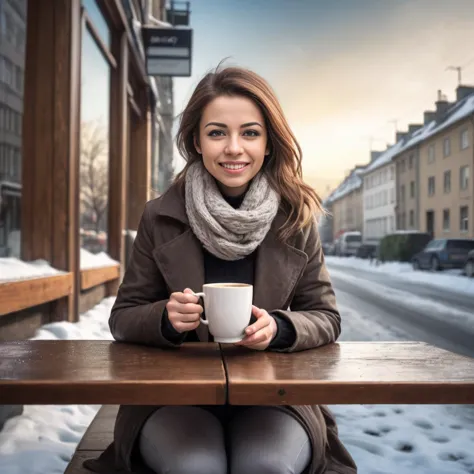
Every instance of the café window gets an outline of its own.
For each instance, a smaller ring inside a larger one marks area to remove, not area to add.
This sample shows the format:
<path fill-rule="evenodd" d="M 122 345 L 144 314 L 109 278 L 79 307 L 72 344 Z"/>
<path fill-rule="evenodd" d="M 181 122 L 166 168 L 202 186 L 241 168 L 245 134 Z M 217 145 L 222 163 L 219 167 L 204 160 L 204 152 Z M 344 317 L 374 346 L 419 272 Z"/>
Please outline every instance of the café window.
<path fill-rule="evenodd" d="M 24 105 L 24 85 L 26 17 L 26 0 L 17 0 L 13 7 L 12 2 L 0 1 L 0 153 L 0 257 L 13 257 L 20 258 L 21 248 L 21 207 L 22 185 L 22 121 Z"/>
<path fill-rule="evenodd" d="M 83 0 L 86 21 L 83 22 L 84 28 L 82 32 L 81 104 L 80 159 L 80 225 L 81 263 L 88 252 L 95 254 L 102 252 L 107 252 L 108 242 L 108 205 L 109 183 L 109 122 L 111 67 L 108 58 L 110 54 L 107 48 L 110 43 L 110 30 L 95 1 L 91 0 Z"/>

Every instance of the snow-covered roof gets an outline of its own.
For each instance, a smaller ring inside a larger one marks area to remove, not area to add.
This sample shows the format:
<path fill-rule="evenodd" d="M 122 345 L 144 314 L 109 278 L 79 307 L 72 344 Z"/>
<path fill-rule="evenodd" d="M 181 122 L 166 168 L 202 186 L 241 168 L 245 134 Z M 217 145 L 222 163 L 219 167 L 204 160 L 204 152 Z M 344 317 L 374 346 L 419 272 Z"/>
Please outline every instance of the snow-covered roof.
<path fill-rule="evenodd" d="M 449 108 L 444 116 L 438 122 L 434 120 L 430 122 L 423 127 L 407 137 L 403 146 L 399 153 L 404 151 L 430 137 L 444 130 L 455 123 L 474 113 L 474 94 L 471 94 L 453 105 Z"/>
<path fill-rule="evenodd" d="M 328 204 L 340 199 L 345 196 L 349 194 L 353 191 L 360 188 L 362 186 L 362 182 L 361 175 L 364 168 L 358 167 L 353 169 L 349 176 L 326 198 L 325 203 Z"/>
<path fill-rule="evenodd" d="M 364 175 L 369 173 L 391 162 L 392 158 L 398 154 L 401 150 L 404 144 L 404 139 L 401 139 L 394 145 L 389 148 L 385 151 L 377 158 L 368 165 L 364 170 Z"/>

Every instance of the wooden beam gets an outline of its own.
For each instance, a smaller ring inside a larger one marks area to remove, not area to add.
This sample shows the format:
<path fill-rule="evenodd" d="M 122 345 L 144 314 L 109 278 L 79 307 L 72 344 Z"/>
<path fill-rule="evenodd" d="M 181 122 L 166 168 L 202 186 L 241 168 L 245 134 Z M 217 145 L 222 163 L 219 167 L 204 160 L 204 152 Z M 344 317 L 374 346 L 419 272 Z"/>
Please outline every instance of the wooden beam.
<path fill-rule="evenodd" d="M 50 320 L 59 320 L 69 317 L 73 320 L 77 318 L 79 279 L 78 221 L 79 217 L 79 133 L 81 33 L 80 16 L 81 0 L 58 0 L 52 3 L 48 0 L 28 1 L 28 18 L 35 21 L 27 21 L 27 46 L 25 66 L 25 100 L 23 130 L 22 259 L 27 261 L 41 258 L 50 262 L 53 267 L 75 274 L 72 291 L 65 300 L 51 306 Z"/>
<path fill-rule="evenodd" d="M 44 0 L 28 1 L 27 18 L 35 21 L 27 21 L 27 34 L 25 68 L 25 78 L 23 126 L 22 199 L 23 204 L 21 242 L 23 260 L 31 260 L 41 258 L 51 262 L 51 234 L 53 191 L 52 175 L 53 165 L 53 136 L 52 123 L 54 100 L 54 69 L 55 63 L 54 52 L 54 14 Z"/>
<path fill-rule="evenodd" d="M 118 60 L 118 67 L 111 70 L 110 131 L 109 185 L 108 216 L 108 253 L 114 259 L 123 264 L 125 260 L 124 231 L 126 227 L 126 209 L 127 195 L 126 190 L 128 143 L 128 100 L 127 96 L 128 76 L 128 56 L 129 52 L 126 33 L 112 36 L 112 53 Z M 114 295 L 118 288 L 118 284 L 110 285 L 109 292 Z"/>
<path fill-rule="evenodd" d="M 151 179 L 151 119 L 150 114 L 148 111 L 144 118 L 140 120 L 136 117 L 131 117 L 130 130 L 130 149 L 133 150 L 133 155 L 129 161 L 129 197 L 127 201 L 129 206 L 128 213 L 128 229 L 137 230 L 146 202 L 149 200 Z"/>
<path fill-rule="evenodd" d="M 112 266 L 104 267 L 81 270 L 81 290 L 86 290 L 107 282 L 118 279 L 120 276 L 120 265 L 114 265 Z"/>
<path fill-rule="evenodd" d="M 118 31 L 125 33 L 128 46 L 131 51 L 135 51 L 135 45 L 132 33 L 124 10 L 120 0 L 98 0 L 97 2 L 101 10 L 107 18 L 110 18 L 112 27 Z M 140 86 L 149 85 L 149 80 L 147 75 L 144 60 L 136 53 L 130 55 L 131 66 L 134 72 L 140 80 Z M 111 53 L 117 58 L 113 52 Z"/>
<path fill-rule="evenodd" d="M 66 273 L 66 274 L 9 282 L 4 282 L 0 283 L 0 316 L 43 304 L 70 295 L 73 289 L 73 273 Z"/>

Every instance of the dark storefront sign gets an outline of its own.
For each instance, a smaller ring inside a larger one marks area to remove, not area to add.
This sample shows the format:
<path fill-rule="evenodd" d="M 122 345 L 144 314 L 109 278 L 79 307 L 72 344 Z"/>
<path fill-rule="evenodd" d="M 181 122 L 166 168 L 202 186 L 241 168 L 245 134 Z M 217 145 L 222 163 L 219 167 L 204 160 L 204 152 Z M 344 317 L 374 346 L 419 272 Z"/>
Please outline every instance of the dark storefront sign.
<path fill-rule="evenodd" d="M 145 27 L 142 29 L 146 60 L 146 64 L 147 74 L 151 76 L 162 76 L 185 77 L 191 76 L 192 49 L 192 29 L 165 28 Z"/>

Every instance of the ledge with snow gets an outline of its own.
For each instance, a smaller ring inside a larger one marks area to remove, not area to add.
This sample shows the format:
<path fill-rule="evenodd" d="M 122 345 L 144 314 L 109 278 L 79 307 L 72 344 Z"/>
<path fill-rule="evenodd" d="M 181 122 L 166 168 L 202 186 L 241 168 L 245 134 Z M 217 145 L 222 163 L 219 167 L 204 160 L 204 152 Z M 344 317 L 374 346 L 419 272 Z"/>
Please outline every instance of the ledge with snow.
<path fill-rule="evenodd" d="M 38 260 L 31 262 L 25 262 L 15 258 L 0 258 L 0 316 L 19 311 L 56 300 L 72 294 L 74 274 L 70 272 L 65 272 L 54 268 L 47 262 L 43 260 Z M 95 255 L 81 248 L 81 290 L 85 290 L 120 277 L 120 264 L 104 253 Z"/>

